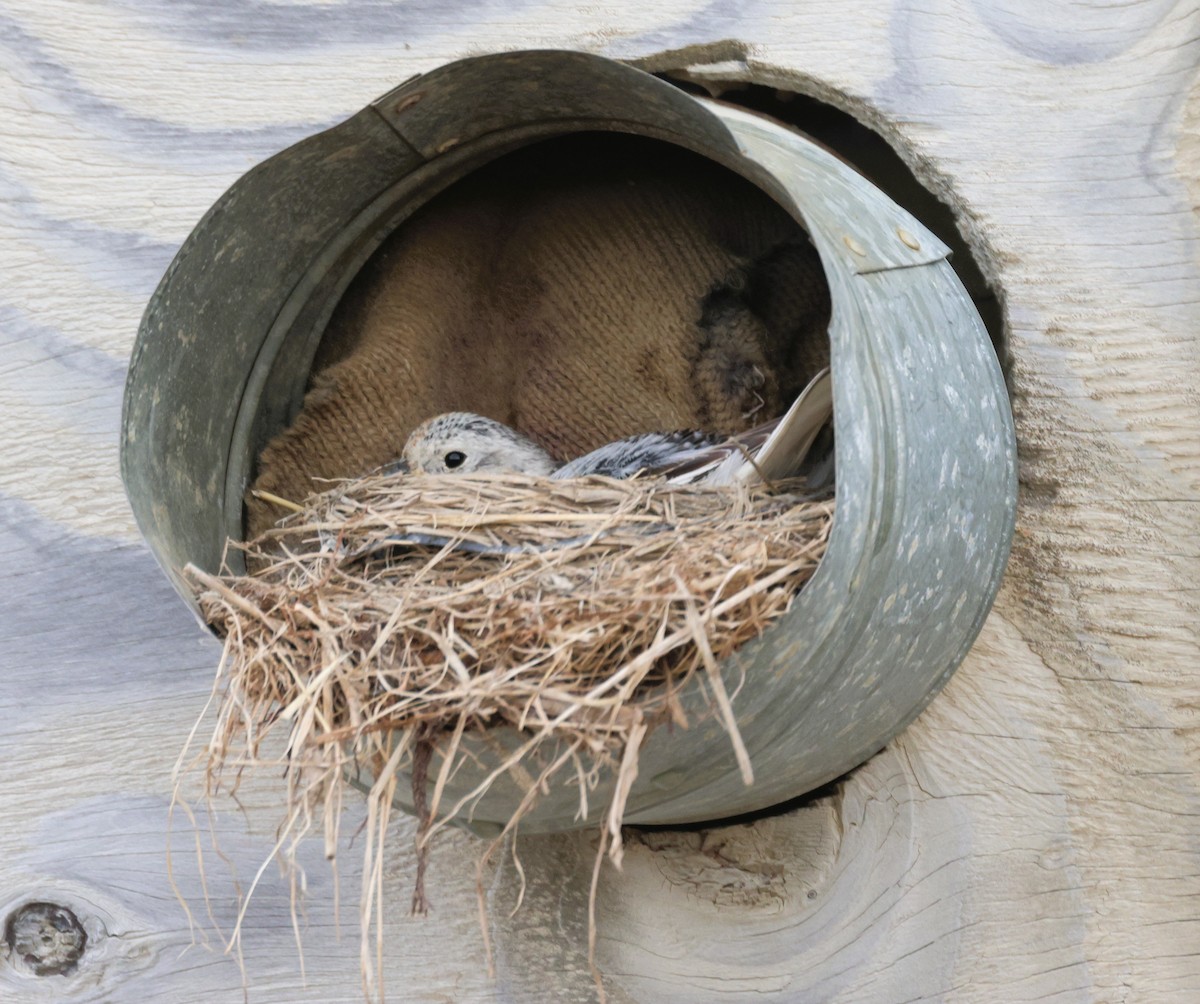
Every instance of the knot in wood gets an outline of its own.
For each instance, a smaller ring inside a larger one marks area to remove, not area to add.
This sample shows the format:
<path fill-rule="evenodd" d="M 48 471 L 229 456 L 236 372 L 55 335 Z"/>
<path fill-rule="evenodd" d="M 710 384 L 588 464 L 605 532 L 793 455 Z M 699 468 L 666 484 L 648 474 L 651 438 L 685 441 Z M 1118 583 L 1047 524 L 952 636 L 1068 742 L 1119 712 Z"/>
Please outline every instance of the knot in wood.
<path fill-rule="evenodd" d="M 73 911 L 61 905 L 45 902 L 32 902 L 19 907 L 10 914 L 5 925 L 5 940 L 10 957 L 17 966 L 23 966 L 35 976 L 66 975 L 75 969 L 86 948 L 87 934 Z"/>

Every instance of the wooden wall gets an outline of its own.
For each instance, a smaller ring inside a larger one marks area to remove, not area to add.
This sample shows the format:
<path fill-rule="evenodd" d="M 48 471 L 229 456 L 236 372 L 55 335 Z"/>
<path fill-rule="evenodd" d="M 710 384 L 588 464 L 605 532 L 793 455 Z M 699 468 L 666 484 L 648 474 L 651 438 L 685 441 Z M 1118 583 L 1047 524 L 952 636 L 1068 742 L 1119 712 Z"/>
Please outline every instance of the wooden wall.
<path fill-rule="evenodd" d="M 673 64 L 720 61 L 719 78 L 745 76 L 830 99 L 882 130 L 929 186 L 952 202 L 1005 303 L 1009 367 L 1021 447 L 1022 497 L 1016 545 L 1000 600 L 967 664 L 916 724 L 846 782 L 805 808 L 747 826 L 641 837 L 601 889 L 599 958 L 614 1001 L 1182 1001 L 1200 999 L 1200 391 L 1200 88 L 1200 13 L 1192 2 L 1084 3 L 862 0 L 570 4 L 538 0 L 288 2 L 284 0 L 5 0 L 0 5 L 0 706 L 0 917 L 30 899 L 70 905 L 90 937 L 73 975 L 34 977 L 15 959 L 0 960 L 0 999 L 23 1001 L 241 1001 L 238 962 L 193 940 L 169 884 L 164 853 L 172 764 L 208 692 L 218 649 L 188 615 L 138 539 L 117 474 L 117 433 L 124 371 L 142 308 L 181 241 L 211 202 L 248 167 L 294 141 L 343 118 L 405 78 L 466 54 L 512 48 L 568 46 L 626 58 L 697 45 Z M 474 905 L 474 842 L 458 835 L 434 851 L 430 918 L 406 916 L 413 862 L 408 821 L 397 826 L 387 863 L 386 980 L 393 1001 L 592 1001 L 583 937 L 590 837 L 545 838 L 525 844 L 531 891 L 514 919 L 511 866 L 494 876 L 498 979 L 487 979 Z M 357 847 L 342 856 L 340 934 L 329 873 L 315 845 L 309 855 L 304 975 L 299 971 L 284 881 L 269 868 L 244 924 L 251 1002 L 358 1001 Z M 256 786 L 212 821 L 244 882 L 272 847 L 274 791 Z M 194 904 L 201 902 L 188 825 L 176 819 L 175 878 Z M 234 906 L 226 869 L 211 869 L 212 913 L 228 926 Z"/>

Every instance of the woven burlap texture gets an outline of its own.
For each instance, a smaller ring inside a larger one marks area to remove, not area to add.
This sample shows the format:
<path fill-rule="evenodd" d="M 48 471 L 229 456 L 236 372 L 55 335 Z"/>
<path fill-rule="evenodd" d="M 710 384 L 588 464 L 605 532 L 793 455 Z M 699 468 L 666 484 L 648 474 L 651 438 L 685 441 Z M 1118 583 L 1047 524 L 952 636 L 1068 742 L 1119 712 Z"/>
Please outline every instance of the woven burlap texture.
<path fill-rule="evenodd" d="M 516 426 L 564 459 L 633 432 L 686 428 L 736 432 L 775 416 L 827 358 L 828 293 L 816 253 L 790 216 L 755 186 L 697 156 L 661 144 L 629 138 L 585 136 L 531 147 L 471 174 L 432 201 L 389 236 L 352 283 L 327 328 L 301 412 L 261 453 L 253 487 L 299 501 L 317 486 L 312 479 L 356 476 L 398 456 L 411 428 L 431 415 L 450 410 L 471 410 Z M 254 536 L 282 515 L 277 508 L 247 497 L 247 533 Z"/>

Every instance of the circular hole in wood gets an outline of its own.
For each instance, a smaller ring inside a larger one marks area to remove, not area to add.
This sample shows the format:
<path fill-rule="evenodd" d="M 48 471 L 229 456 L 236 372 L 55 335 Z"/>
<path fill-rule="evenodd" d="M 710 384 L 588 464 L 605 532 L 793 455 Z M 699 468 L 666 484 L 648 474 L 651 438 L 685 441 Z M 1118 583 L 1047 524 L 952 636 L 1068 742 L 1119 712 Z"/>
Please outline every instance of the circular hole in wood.
<path fill-rule="evenodd" d="M 689 426 L 727 432 L 777 414 L 820 362 L 796 357 L 797 349 L 835 349 L 836 408 L 853 435 L 837 437 L 838 518 L 822 568 L 790 612 L 805 629 L 770 632 L 743 648 L 749 684 L 739 695 L 757 760 L 752 793 L 731 771 L 726 747 L 705 727 L 646 749 L 644 800 L 628 817 L 643 822 L 686 822 L 770 805 L 821 783 L 867 757 L 916 714 L 955 667 L 990 604 L 1011 531 L 1011 428 L 992 349 L 935 233 L 817 144 L 751 111 L 699 101 L 614 63 L 587 61 L 588 73 L 620 79 L 610 93 L 567 74 L 563 90 L 496 98 L 495 87 L 514 80 L 514 59 L 581 70 L 578 54 L 526 54 L 459 63 L 398 122 L 387 121 L 398 95 L 254 170 L 209 215 L 163 281 L 138 338 L 146 379 L 132 381 L 123 464 L 141 524 L 176 571 L 183 558 L 214 568 L 226 537 L 255 533 L 278 514 L 251 503 L 247 528 L 241 503 L 249 486 L 285 499 L 305 497 L 315 478 L 345 477 L 393 460 L 415 423 L 446 409 L 479 411 L 515 425 L 564 459 L 635 431 Z M 230 238 L 259 245 L 263 229 L 279 222 L 292 258 L 268 240 L 257 315 L 214 316 L 209 287 Z M 176 315 L 189 315 L 229 352 L 195 352 Z M 792 309 L 799 290 L 812 338 L 766 319 Z M 576 825 L 576 807 L 539 805 L 546 828 Z M 498 793 L 496 806 L 477 806 L 476 820 L 504 819 L 509 793 Z M 350 151 L 379 149 L 359 165 L 370 170 L 352 187 Z M 155 411 L 157 379 L 169 387 L 172 409 Z M 201 413 L 209 422 L 154 422 L 154 416 Z M 289 217 L 278 221 L 279 191 L 288 192 Z M 805 263 L 811 284 L 796 281 L 795 263 Z M 806 245 L 802 218 L 821 252 Z M 439 154 L 449 136 L 463 141 Z"/>

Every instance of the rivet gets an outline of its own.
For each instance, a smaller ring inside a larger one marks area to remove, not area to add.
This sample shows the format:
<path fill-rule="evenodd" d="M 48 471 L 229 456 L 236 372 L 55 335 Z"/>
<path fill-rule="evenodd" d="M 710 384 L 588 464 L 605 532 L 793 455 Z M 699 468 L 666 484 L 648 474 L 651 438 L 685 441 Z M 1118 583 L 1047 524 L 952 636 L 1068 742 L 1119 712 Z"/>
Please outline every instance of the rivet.
<path fill-rule="evenodd" d="M 902 228 L 897 228 L 896 233 L 903 244 L 915 251 L 920 251 L 920 244 L 916 237 Z"/>
<path fill-rule="evenodd" d="M 853 253 L 861 257 L 865 257 L 867 252 L 863 245 L 852 236 L 847 235 L 843 237 L 843 241 L 848 249 Z"/>
<path fill-rule="evenodd" d="M 456 137 L 447 140 L 434 149 L 437 154 L 442 154 L 456 146 L 461 142 L 460 138 Z"/>
<path fill-rule="evenodd" d="M 401 114 L 421 101 L 424 96 L 424 92 L 417 92 L 406 97 L 398 102 L 393 109 L 395 114 Z"/>

